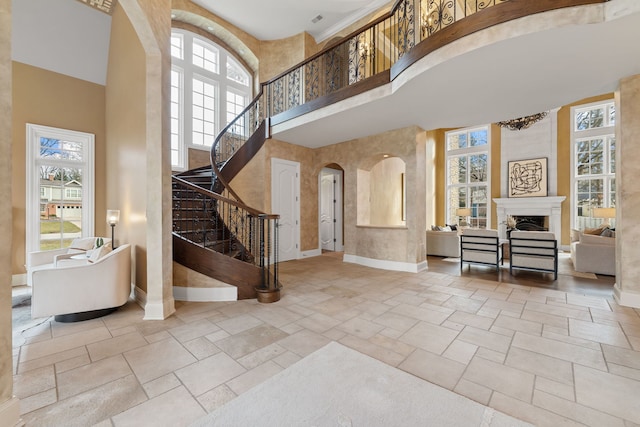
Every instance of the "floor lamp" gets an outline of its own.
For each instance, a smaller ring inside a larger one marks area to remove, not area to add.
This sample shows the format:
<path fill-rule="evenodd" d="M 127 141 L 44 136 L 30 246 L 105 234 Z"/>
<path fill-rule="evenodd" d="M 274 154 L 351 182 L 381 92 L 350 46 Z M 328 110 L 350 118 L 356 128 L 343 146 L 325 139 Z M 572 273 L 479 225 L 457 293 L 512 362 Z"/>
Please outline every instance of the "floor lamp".
<path fill-rule="evenodd" d="M 114 230 L 116 225 L 119 221 L 120 211 L 118 210 L 107 210 L 107 222 L 111 227 L 111 231 L 112 249 L 113 249 L 117 248 L 115 247 Z"/>

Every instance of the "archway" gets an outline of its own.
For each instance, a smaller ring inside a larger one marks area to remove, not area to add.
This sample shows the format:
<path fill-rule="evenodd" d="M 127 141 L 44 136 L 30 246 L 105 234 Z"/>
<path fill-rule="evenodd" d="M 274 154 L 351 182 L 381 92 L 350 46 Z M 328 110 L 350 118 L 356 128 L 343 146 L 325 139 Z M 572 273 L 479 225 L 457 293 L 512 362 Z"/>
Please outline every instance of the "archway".
<path fill-rule="evenodd" d="M 344 226 L 343 222 L 344 212 L 344 204 L 343 200 L 344 188 L 344 170 L 339 165 L 332 163 L 322 168 L 318 175 L 318 204 L 319 210 L 318 214 L 319 246 L 322 251 L 330 251 L 339 252 L 343 251 L 344 245 L 343 237 L 344 235 Z"/>

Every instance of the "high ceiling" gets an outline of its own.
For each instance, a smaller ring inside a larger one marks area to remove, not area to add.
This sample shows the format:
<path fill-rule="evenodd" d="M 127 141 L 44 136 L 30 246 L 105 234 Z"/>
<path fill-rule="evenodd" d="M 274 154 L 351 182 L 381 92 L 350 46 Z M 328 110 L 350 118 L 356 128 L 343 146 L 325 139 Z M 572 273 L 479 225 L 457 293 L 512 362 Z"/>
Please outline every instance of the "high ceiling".
<path fill-rule="evenodd" d="M 248 33 L 261 40 L 275 40 L 295 35 L 305 31 L 309 33 L 319 42 L 331 36 L 361 18 L 387 4 L 391 7 L 391 2 L 386 0 L 237 0 L 191 0 L 195 3 L 224 19 Z M 317 20 L 318 15 L 323 18 Z"/>

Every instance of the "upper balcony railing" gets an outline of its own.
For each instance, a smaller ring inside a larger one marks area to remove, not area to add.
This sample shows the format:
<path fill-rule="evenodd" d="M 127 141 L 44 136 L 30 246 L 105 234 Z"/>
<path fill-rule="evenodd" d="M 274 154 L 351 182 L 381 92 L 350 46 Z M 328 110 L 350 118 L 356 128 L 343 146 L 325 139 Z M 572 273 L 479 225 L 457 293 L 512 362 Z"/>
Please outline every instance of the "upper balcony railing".
<path fill-rule="evenodd" d="M 381 17 L 364 28 L 349 35 L 336 44 L 313 56 L 277 77 L 266 83 L 266 90 L 269 108 L 268 114 L 272 117 L 336 92 L 391 69 L 400 59 L 417 45 L 440 31 L 469 16 L 511 0 L 398 0 L 388 14 Z"/>

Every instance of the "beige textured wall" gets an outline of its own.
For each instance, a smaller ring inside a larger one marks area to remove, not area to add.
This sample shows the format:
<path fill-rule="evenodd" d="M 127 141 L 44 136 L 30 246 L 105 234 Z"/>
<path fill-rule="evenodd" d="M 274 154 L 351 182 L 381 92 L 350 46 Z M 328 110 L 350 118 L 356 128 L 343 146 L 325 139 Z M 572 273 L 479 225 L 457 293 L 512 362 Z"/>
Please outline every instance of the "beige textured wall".
<path fill-rule="evenodd" d="M 375 165 L 370 172 L 370 225 L 404 225 L 403 214 L 403 186 L 402 181 L 405 170 L 405 164 L 401 159 L 393 157 L 384 159 Z"/>
<path fill-rule="evenodd" d="M 130 21 L 118 2 L 113 13 L 106 92 L 107 96 L 106 109 L 106 120 L 108 133 L 107 163 L 109 170 L 107 182 L 109 208 L 121 210 L 120 223 L 116 228 L 116 241 L 130 243 L 133 250 L 132 277 L 136 286 L 147 292 L 147 247 L 146 212 L 147 208 L 146 97 L 146 68 L 145 53 L 140 41 Z"/>
<path fill-rule="evenodd" d="M 95 234 L 104 236 L 109 234 L 106 217 L 105 181 L 106 177 L 105 154 L 106 150 L 105 133 L 105 90 L 103 86 L 17 62 L 13 62 L 13 91 L 13 169 L 12 180 L 14 189 L 12 198 L 13 214 L 13 235 L 12 270 L 13 274 L 25 274 L 25 249 L 26 227 L 25 220 L 26 198 L 26 177 L 25 173 L 26 151 L 26 124 L 30 123 L 90 133 L 95 134 Z"/>
<path fill-rule="evenodd" d="M 0 192 L 6 200 L 12 193 L 11 157 L 12 145 L 12 95 L 11 90 L 12 80 L 11 57 L 11 1 L 0 2 L 0 150 L 3 154 L 0 158 Z M 11 320 L 11 277 L 12 273 L 11 262 L 12 244 L 4 244 L 0 249 L 0 355 L 0 408 L 4 408 L 13 395 L 12 333 Z M 0 209 L 0 232 L 7 242 L 11 243 L 12 227 L 12 206 L 8 203 L 3 203 Z M 10 414 L 7 412 L 2 415 L 8 425 L 14 425 L 18 420 L 19 413 Z"/>
<path fill-rule="evenodd" d="M 280 74 L 293 66 L 298 64 L 304 60 L 306 51 L 305 44 L 306 38 L 304 32 L 284 39 L 270 41 L 261 41 L 260 46 L 260 78 L 261 82 L 265 82 Z"/>
<path fill-rule="evenodd" d="M 425 151 L 426 141 L 425 132 L 417 127 L 410 127 L 316 149 L 314 177 L 325 164 L 336 163 L 344 169 L 344 233 L 345 253 L 373 258 L 413 263 L 423 260 L 425 231 L 426 202 L 424 185 L 426 178 L 426 155 Z M 382 159 L 384 154 L 404 160 L 406 170 L 407 212 L 411 213 L 407 218 L 406 231 L 388 229 L 380 230 L 367 227 L 357 227 L 357 210 L 358 192 L 357 183 L 358 169 L 365 170 L 370 169 Z M 314 222 L 309 225 L 317 237 L 317 214 Z M 315 212 L 317 213 L 317 180 L 314 194 Z M 373 237 L 382 238 L 373 247 L 369 244 Z"/>
<path fill-rule="evenodd" d="M 377 248 L 385 247 L 380 259 L 391 259 L 404 262 L 414 262 L 421 257 L 420 252 L 424 237 L 426 205 L 424 183 L 426 179 L 425 166 L 425 132 L 418 128 L 411 127 L 316 149 L 311 149 L 271 139 L 266 144 L 230 184 L 247 205 L 271 213 L 271 174 L 270 167 L 271 157 L 300 162 L 301 180 L 301 251 L 315 250 L 319 247 L 318 224 L 318 176 L 324 166 L 334 164 L 344 169 L 344 227 L 345 253 L 375 257 L 367 243 L 371 237 L 370 232 L 362 228 L 359 232 L 356 228 L 357 219 L 358 199 L 363 193 L 356 189 L 358 170 L 370 169 L 387 155 L 398 157 L 405 165 L 407 192 L 407 212 L 418 212 L 413 218 L 408 218 L 409 233 L 387 230 L 392 236 L 386 240 L 400 239 L 402 243 L 395 245 L 377 245 Z M 379 230 L 371 231 L 377 235 Z M 362 238 L 358 241 L 358 232 Z M 364 251 L 366 255 L 356 251 Z"/>

